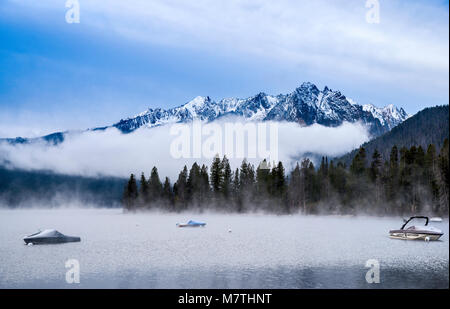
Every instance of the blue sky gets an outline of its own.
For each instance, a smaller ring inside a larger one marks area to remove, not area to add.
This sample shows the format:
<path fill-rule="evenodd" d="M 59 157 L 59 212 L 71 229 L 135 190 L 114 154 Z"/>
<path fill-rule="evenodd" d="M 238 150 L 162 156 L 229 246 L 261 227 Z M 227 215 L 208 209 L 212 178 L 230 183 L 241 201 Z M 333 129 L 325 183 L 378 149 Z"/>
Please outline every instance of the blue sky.
<path fill-rule="evenodd" d="M 427 106 L 448 103 L 449 50 L 448 45 L 449 1 L 410 1 L 380 0 L 380 24 L 366 23 L 365 0 L 343 1 L 198 0 L 194 1 L 170 0 L 132 1 L 110 0 L 80 0 L 80 24 L 67 24 L 65 0 L 3 0 L 0 5 L 0 137 L 34 136 L 66 129 L 80 129 L 108 125 L 151 107 L 173 107 L 184 103 L 199 95 L 208 95 L 215 99 L 226 97 L 247 97 L 262 91 L 272 94 L 288 93 L 305 81 L 339 90 L 360 104 L 371 103 L 382 106 L 392 103 L 414 113 Z"/>

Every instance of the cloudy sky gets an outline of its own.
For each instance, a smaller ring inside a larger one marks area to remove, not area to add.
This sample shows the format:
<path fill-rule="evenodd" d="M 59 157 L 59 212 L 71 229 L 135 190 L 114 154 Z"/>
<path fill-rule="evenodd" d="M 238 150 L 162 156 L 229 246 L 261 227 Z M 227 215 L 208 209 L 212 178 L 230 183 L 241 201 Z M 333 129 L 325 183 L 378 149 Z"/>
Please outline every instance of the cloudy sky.
<path fill-rule="evenodd" d="M 66 0 L 2 0 L 0 4 L 0 137 L 35 136 L 66 129 L 81 129 L 106 125 L 143 111 L 149 107 L 173 107 L 184 103 L 199 95 L 208 95 L 215 99 L 226 97 L 247 97 L 262 91 L 272 94 L 288 93 L 305 81 L 311 81 L 321 88 L 325 86 L 338 90 L 359 103 L 371 103 L 382 106 L 392 103 L 414 113 L 427 106 L 448 104 L 449 62 L 449 1 L 380 0 L 380 24 L 366 22 L 366 0 L 293 1 L 249 0 L 132 0 L 80 0 L 80 24 L 66 23 Z"/>

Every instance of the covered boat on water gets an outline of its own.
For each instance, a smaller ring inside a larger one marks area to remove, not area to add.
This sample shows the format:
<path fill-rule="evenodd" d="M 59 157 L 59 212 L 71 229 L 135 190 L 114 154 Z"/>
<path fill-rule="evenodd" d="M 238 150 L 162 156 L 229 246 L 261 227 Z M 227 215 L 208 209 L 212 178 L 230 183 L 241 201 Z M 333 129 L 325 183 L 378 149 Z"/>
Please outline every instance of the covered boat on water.
<path fill-rule="evenodd" d="M 53 229 L 48 229 L 46 230 L 37 232 L 28 236 L 24 237 L 24 240 L 26 244 L 52 244 L 72 242 L 79 242 L 81 241 L 80 237 L 70 236 L 65 235 Z"/>
<path fill-rule="evenodd" d="M 205 227 L 206 225 L 207 224 L 203 222 L 199 222 L 191 220 L 186 223 L 176 223 L 177 227 Z"/>
<path fill-rule="evenodd" d="M 417 240 L 434 241 L 439 239 L 443 235 L 442 231 L 432 226 L 428 226 L 429 218 L 424 216 L 415 216 L 405 221 L 405 222 L 400 229 L 396 230 L 392 230 L 388 233 L 390 233 L 390 237 L 394 239 L 413 240 Z M 425 220 L 425 225 L 413 225 L 406 228 L 406 227 L 413 219 L 421 219 Z"/>

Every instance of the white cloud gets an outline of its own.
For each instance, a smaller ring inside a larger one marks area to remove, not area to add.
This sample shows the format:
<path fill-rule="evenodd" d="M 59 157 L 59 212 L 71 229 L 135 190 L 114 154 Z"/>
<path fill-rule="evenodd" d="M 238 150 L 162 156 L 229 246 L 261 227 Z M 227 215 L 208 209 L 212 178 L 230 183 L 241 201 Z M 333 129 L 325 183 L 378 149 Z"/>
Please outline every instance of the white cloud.
<path fill-rule="evenodd" d="M 169 176 L 173 182 L 185 164 L 189 167 L 195 162 L 210 166 L 212 158 L 192 159 L 175 159 L 171 156 L 170 149 L 171 144 L 176 137 L 170 135 L 170 125 L 150 129 L 142 128 L 130 134 L 122 134 L 114 128 L 103 131 L 91 131 L 80 134 L 70 134 L 63 143 L 57 146 L 49 146 L 44 143 L 27 144 L 14 146 L 4 143 L 0 144 L 0 158 L 9 162 L 12 167 L 34 170 L 46 169 L 65 174 L 91 176 L 104 175 L 126 177 L 132 172 L 136 174 L 144 172 L 148 175 L 153 166 L 157 166 L 161 176 Z M 279 158 L 288 167 L 293 165 L 293 158 L 308 152 L 318 153 L 332 157 L 343 154 L 357 147 L 369 138 L 367 131 L 362 125 L 346 123 L 336 128 L 325 127 L 317 124 L 307 127 L 302 127 L 294 123 L 279 123 L 278 130 L 278 148 Z M 230 160 L 234 169 L 240 165 L 242 157 Z M 256 165 L 263 159 L 258 157 L 248 161 Z M 229 152 L 227 157 L 233 157 Z"/>
<path fill-rule="evenodd" d="M 389 82 L 393 81 L 405 87 L 425 87 L 432 85 L 442 91 L 448 91 L 449 50 L 448 43 L 448 9 L 431 3 L 380 1 L 381 24 L 370 24 L 365 21 L 366 11 L 364 0 L 312 1 L 282 0 L 278 1 L 264 0 L 198 0 L 194 1 L 174 0 L 137 0 L 131 1 L 112 0 L 108 1 L 80 1 L 81 22 L 97 30 L 103 30 L 107 33 L 114 32 L 128 39 L 211 52 L 263 58 L 293 66 L 301 65 L 307 70 L 319 72 L 323 75 L 337 75 L 349 78 L 361 77 L 368 81 L 372 80 Z M 60 0 L 34 1 L 15 0 L 24 5 L 56 10 L 64 10 Z"/>

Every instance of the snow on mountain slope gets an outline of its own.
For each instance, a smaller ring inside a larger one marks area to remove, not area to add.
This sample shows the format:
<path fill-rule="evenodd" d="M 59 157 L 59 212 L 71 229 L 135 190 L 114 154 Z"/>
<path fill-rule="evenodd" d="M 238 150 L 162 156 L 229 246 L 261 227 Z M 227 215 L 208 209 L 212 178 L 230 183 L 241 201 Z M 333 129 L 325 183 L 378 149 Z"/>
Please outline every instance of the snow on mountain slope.
<path fill-rule="evenodd" d="M 397 109 L 392 103 L 382 108 L 378 108 L 371 104 L 363 104 L 363 110 L 371 113 L 375 118 L 379 120 L 382 125 L 388 127 L 389 130 L 396 126 L 405 120 L 410 117 L 404 110 L 403 108 Z"/>
<path fill-rule="evenodd" d="M 391 104 L 381 109 L 369 104 L 362 106 L 347 98 L 338 91 L 334 91 L 326 87 L 321 91 L 313 83 L 305 82 L 291 94 L 274 96 L 261 93 L 246 99 L 229 98 L 215 102 L 209 97 L 197 97 L 193 100 L 181 106 L 167 110 L 159 109 L 149 109 L 145 112 L 119 122 L 113 125 L 124 133 L 129 133 L 144 125 L 149 128 L 170 123 L 183 123 L 195 120 L 202 120 L 211 121 L 225 115 L 237 115 L 252 121 L 267 121 L 265 120 L 296 122 L 302 125 L 310 125 L 316 123 L 328 126 L 337 126 L 345 122 L 361 122 L 369 126 L 370 132 L 374 135 L 379 135 L 388 131 L 410 116 L 401 108 L 399 109 Z"/>

